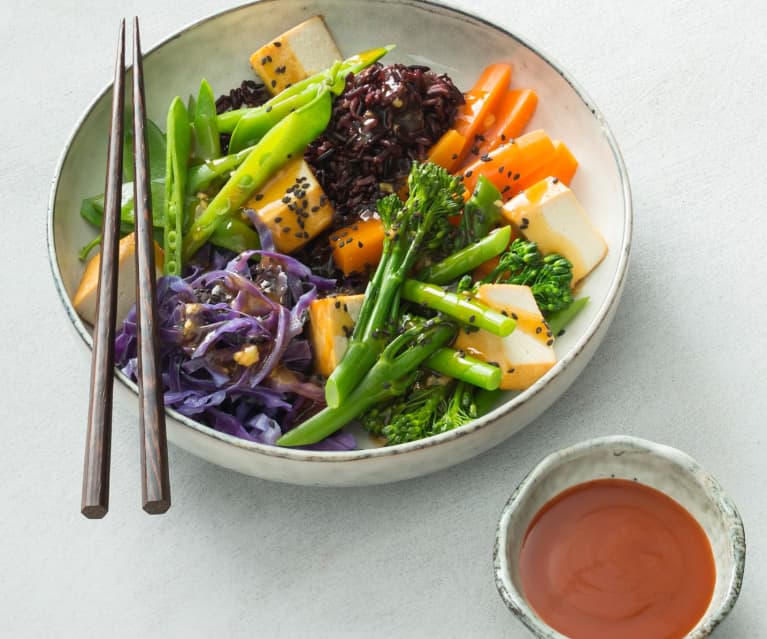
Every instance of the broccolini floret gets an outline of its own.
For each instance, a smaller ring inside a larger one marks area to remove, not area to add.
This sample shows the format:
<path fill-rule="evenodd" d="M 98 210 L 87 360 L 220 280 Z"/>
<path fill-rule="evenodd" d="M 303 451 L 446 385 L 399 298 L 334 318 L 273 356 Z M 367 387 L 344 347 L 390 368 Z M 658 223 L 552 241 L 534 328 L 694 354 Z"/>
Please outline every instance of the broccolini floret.
<path fill-rule="evenodd" d="M 440 381 L 430 385 L 414 388 L 403 398 L 391 403 L 377 405 L 365 413 L 360 419 L 364 428 L 374 435 L 384 438 L 387 445 L 401 444 L 449 431 L 462 425 L 477 417 L 478 412 L 474 399 L 475 387 L 464 382 L 448 381 L 444 383 Z"/>
<path fill-rule="evenodd" d="M 572 263 L 563 256 L 555 253 L 543 256 L 535 243 L 518 238 L 513 241 L 508 250 L 501 254 L 498 265 L 481 282 L 486 283 L 503 283 L 529 286 L 541 311 L 544 315 L 564 309 L 571 304 Z"/>

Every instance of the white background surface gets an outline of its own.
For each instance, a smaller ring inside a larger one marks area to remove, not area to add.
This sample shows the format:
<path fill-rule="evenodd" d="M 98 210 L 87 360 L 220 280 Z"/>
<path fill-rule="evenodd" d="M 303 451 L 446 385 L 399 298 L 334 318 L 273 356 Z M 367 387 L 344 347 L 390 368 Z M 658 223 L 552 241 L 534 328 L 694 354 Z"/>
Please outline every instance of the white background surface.
<path fill-rule="evenodd" d="M 527 637 L 526 631 L 503 606 L 493 584 L 491 553 L 499 511 L 521 477 L 547 452 L 593 436 L 627 432 L 680 447 L 717 476 L 738 505 L 745 522 L 748 546 L 746 576 L 741 599 L 716 636 L 749 639 L 767 636 L 764 602 L 767 598 L 767 490 L 765 458 L 767 387 L 766 133 L 767 17 L 762 2 L 646 2 L 630 3 L 479 0 L 452 4 L 468 7 L 529 39 L 570 71 L 602 109 L 621 146 L 632 182 L 636 218 L 632 262 L 627 287 L 613 326 L 588 369 L 552 409 L 517 436 L 475 460 L 422 479 L 375 488 L 342 490 L 314 489 L 274 484 L 223 471 L 173 447 L 170 452 L 174 506 L 164 517 L 149 517 L 140 510 L 135 407 L 125 402 L 115 407 L 110 514 L 98 523 L 78 514 L 90 355 L 69 324 L 52 284 L 45 243 L 45 218 L 50 182 L 58 157 L 80 114 L 111 77 L 118 18 L 140 14 L 145 49 L 181 26 L 231 5 L 226 0 L 61 2 L 0 0 L 0 60 L 2 64 L 0 191 L 2 195 L 0 273 L 4 301 L 0 334 L 0 401 L 4 438 L 0 451 L 0 637 Z"/>

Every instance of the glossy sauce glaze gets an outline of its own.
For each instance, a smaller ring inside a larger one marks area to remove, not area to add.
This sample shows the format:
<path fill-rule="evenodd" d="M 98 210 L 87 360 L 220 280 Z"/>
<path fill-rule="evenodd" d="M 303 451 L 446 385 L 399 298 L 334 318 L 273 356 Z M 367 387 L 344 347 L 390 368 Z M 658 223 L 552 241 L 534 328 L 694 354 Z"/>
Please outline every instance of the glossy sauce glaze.
<path fill-rule="evenodd" d="M 520 575 L 525 596 L 540 617 L 548 624 L 571 639 L 679 639 L 684 637 L 704 614 L 714 593 L 715 565 L 709 540 L 698 522 L 678 503 L 659 491 L 636 482 L 618 479 L 601 479 L 573 486 L 550 501 L 536 514 L 525 535 L 520 554 Z"/>

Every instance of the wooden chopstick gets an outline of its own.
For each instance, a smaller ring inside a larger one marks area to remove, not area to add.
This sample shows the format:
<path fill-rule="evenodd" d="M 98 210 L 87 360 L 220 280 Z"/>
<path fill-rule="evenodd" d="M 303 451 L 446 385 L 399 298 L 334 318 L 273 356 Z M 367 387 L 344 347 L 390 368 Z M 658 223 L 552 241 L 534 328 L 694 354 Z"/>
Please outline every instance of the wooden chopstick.
<path fill-rule="evenodd" d="M 166 512 L 171 504 L 166 433 L 162 383 L 158 357 L 155 264 L 151 201 L 146 144 L 146 114 L 144 94 L 143 71 L 138 18 L 134 19 L 133 48 L 134 189 L 134 200 L 136 227 L 136 292 L 137 306 L 139 413 L 143 510 L 151 514 L 158 514 Z"/>
<path fill-rule="evenodd" d="M 119 29 L 112 102 L 97 300 L 97 312 L 91 368 L 91 383 L 83 478 L 81 513 L 89 518 L 102 518 L 108 513 L 110 472 L 114 353 L 123 160 L 123 130 L 125 59 L 125 20 L 121 20 Z M 159 367 L 156 322 L 156 290 L 154 248 L 146 137 L 146 115 L 138 18 L 134 18 L 133 50 L 134 193 L 136 248 L 136 297 L 137 301 L 139 416 L 141 456 L 142 508 L 151 515 L 167 512 L 171 504 L 166 432 L 161 373 Z"/>
<path fill-rule="evenodd" d="M 89 518 L 103 518 L 108 511 L 109 497 L 114 349 L 117 289 L 119 230 L 123 165 L 122 158 L 125 60 L 125 21 L 122 20 L 119 28 L 117 57 L 113 87 L 110 132 L 108 148 L 99 278 L 97 297 L 97 315 L 94 337 L 91 370 L 91 386 L 85 452 L 81 508 L 82 514 Z"/>

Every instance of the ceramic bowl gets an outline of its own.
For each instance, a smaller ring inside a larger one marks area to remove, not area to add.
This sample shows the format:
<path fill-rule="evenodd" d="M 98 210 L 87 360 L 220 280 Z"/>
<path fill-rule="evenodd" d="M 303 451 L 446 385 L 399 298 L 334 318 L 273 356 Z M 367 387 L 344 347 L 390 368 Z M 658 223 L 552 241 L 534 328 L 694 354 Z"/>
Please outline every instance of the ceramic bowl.
<path fill-rule="evenodd" d="M 632 226 L 631 198 L 627 174 L 615 140 L 599 110 L 572 77 L 548 57 L 521 38 L 478 17 L 432 3 L 407 0 L 266 0 L 221 13 L 185 28 L 147 51 L 144 64 L 148 114 L 155 122 L 163 122 L 171 98 L 193 92 L 205 76 L 219 94 L 253 76 L 248 63 L 249 54 L 262 43 L 312 15 L 323 14 L 344 56 L 387 43 L 398 45 L 384 60 L 423 64 L 450 75 L 460 88 L 469 88 L 487 63 L 508 60 L 514 67 L 512 85 L 536 89 L 540 103 L 531 127 L 546 129 L 553 138 L 564 139 L 581 163 L 571 187 L 608 243 L 609 255 L 587 279 L 580 293 L 591 297 L 590 303 L 556 345 L 559 362 L 544 378 L 523 393 L 506 395 L 488 414 L 457 430 L 419 442 L 380 449 L 361 436 L 358 450 L 347 452 L 311 452 L 271 447 L 234 439 L 169 410 L 168 429 L 170 441 L 214 463 L 263 478 L 301 484 L 366 485 L 410 478 L 458 463 L 492 447 L 524 427 L 549 407 L 582 371 L 606 333 L 622 291 L 628 263 Z M 92 329 L 77 316 L 70 301 L 83 271 L 76 252 L 96 234 L 78 215 L 81 198 L 103 191 L 110 90 L 108 85 L 85 112 L 64 149 L 53 183 L 48 220 L 49 251 L 54 278 L 74 328 L 89 349 Z M 118 374 L 121 384 L 115 384 L 118 401 L 135 401 L 136 385 Z"/>
<path fill-rule="evenodd" d="M 517 560 L 525 533 L 532 519 L 545 503 L 568 488 L 584 482 L 604 478 L 614 478 L 634 480 L 663 492 L 681 504 L 703 527 L 711 544 L 716 566 L 716 579 L 713 597 L 704 615 L 685 639 L 701 639 L 708 636 L 733 607 L 738 597 L 743 579 L 746 548 L 743 524 L 735 505 L 725 494 L 720 484 L 693 459 L 686 454 L 671 447 L 628 436 L 614 436 L 593 439 L 547 456 L 524 478 L 503 509 L 497 533 L 494 555 L 495 582 L 501 597 L 508 608 L 540 639 L 568 639 L 544 622 L 529 605 L 522 590 Z"/>

